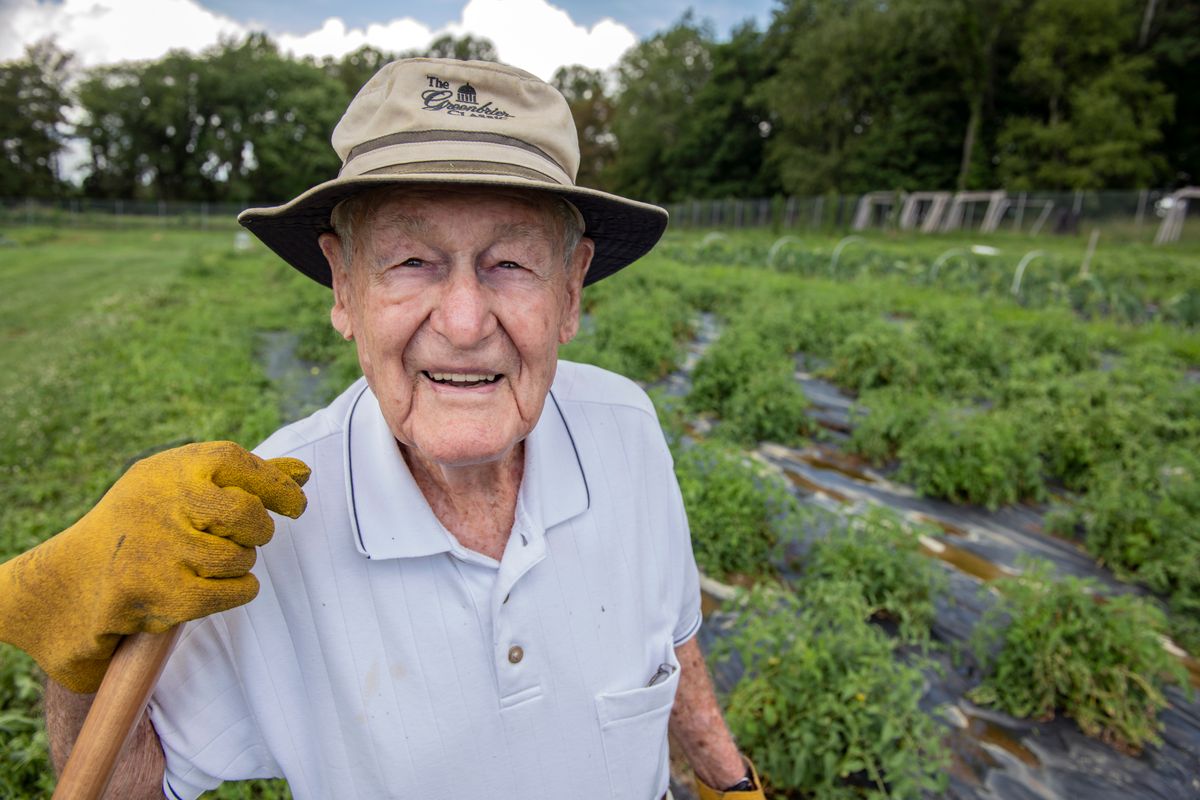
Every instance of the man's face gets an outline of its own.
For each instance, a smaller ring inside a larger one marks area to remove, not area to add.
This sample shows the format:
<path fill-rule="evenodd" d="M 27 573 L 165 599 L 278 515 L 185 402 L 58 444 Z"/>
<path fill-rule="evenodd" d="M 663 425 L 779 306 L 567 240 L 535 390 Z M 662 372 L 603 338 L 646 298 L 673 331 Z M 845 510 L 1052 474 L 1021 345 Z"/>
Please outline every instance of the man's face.
<path fill-rule="evenodd" d="M 395 438 L 431 461 L 450 467 L 500 460 L 527 436 L 537 422 L 555 373 L 558 346 L 569 341 L 578 329 L 580 289 L 594 248 L 586 238 L 564 265 L 563 236 L 551 209 L 517 194 L 451 190 L 395 195 L 375 208 L 356 226 L 354 264 L 344 264 L 339 239 L 328 233 L 320 241 L 333 273 L 334 305 L 331 316 L 335 329 L 356 342 L 360 364 Z"/>

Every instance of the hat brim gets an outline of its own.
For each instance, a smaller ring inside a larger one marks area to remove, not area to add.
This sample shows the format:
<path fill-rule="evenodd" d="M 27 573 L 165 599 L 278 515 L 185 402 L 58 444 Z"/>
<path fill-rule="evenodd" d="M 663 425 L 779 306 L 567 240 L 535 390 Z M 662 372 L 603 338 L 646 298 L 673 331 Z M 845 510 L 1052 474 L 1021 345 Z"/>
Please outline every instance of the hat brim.
<path fill-rule="evenodd" d="M 331 271 L 317 241 L 322 233 L 332 232 L 330 220 L 332 210 L 339 202 L 362 191 L 379 187 L 435 183 L 535 190 L 564 197 L 578 209 L 585 222 L 584 235 L 595 242 L 595 253 L 584 283 L 588 285 L 612 274 L 648 253 L 660 238 L 669 219 L 665 209 L 596 190 L 498 175 L 464 173 L 460 174 L 377 174 L 335 179 L 316 186 L 284 205 L 248 209 L 239 214 L 238 221 L 294 268 L 326 287 L 331 285 Z"/>

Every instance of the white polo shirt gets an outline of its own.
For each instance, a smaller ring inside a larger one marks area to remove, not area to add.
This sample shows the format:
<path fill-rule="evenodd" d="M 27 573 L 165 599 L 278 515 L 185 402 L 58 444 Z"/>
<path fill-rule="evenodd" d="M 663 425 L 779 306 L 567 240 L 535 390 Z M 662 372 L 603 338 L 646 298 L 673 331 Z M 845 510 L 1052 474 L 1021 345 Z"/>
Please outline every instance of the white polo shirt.
<path fill-rule="evenodd" d="M 277 530 L 253 569 L 263 588 L 251 604 L 189 624 L 158 685 L 149 709 L 166 754 L 165 796 L 191 799 L 225 780 L 284 776 L 297 798 L 659 798 L 668 786 L 666 727 L 679 676 L 674 647 L 692 637 L 701 623 L 698 578 L 679 489 L 653 406 L 635 383 L 594 367 L 562 362 L 540 419 L 526 441 L 524 475 L 509 543 L 500 562 L 462 547 L 436 518 L 412 478 L 368 386 L 361 379 L 326 408 L 270 437 L 256 452 L 265 457 L 293 455 L 313 466 L 307 512 L 297 521 L 276 517 Z"/>

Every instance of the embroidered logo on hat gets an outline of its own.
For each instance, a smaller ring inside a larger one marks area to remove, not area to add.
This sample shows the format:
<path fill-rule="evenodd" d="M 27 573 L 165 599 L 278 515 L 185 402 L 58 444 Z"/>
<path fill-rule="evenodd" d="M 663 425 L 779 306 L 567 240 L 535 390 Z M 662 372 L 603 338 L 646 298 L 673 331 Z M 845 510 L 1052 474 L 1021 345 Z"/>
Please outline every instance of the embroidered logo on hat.
<path fill-rule="evenodd" d="M 440 111 L 452 116 L 457 116 L 504 120 L 515 116 L 495 106 L 491 100 L 481 104 L 478 101 L 477 90 L 467 82 L 458 88 L 456 101 L 450 82 L 433 75 L 426 75 L 428 86 L 422 93 L 423 109 L 431 111 Z"/>

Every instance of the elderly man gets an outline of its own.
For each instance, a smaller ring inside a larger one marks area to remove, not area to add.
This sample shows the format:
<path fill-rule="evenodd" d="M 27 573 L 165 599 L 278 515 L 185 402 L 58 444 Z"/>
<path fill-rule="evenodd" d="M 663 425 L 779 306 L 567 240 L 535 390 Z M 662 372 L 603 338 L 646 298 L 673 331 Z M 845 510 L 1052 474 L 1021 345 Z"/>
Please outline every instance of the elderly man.
<path fill-rule="evenodd" d="M 668 725 L 710 797 L 762 797 L 722 720 L 694 635 L 700 624 L 698 580 L 679 491 L 653 407 L 636 384 L 597 368 L 557 361 L 557 349 L 578 331 L 581 290 L 648 252 L 666 225 L 662 209 L 573 185 L 579 149 L 567 104 L 554 89 L 528 73 L 493 63 L 413 59 L 388 64 L 358 93 L 334 133 L 341 174 L 281 207 L 246 211 L 239 220 L 293 266 L 333 289 L 332 324 L 357 350 L 364 377 L 317 414 L 278 431 L 251 456 L 224 445 L 170 453 L 131 473 L 68 535 L 94 543 L 112 540 L 121 524 L 109 501 L 121 497 L 136 517 L 139 489 L 163 512 L 134 532 L 193 582 L 178 588 L 200 599 L 240 580 L 238 592 L 187 606 L 171 595 L 172 580 L 153 573 L 142 581 L 165 589 L 143 598 L 127 578 L 96 601 L 106 635 L 191 617 L 110 792 L 118 797 L 194 797 L 226 780 L 284 776 L 297 797 L 433 797 L 660 798 L 668 789 Z M 114 637 L 87 653 L 96 631 L 38 658 L 53 676 L 76 689 L 93 689 Z M 48 713 L 55 752 L 67 751 L 91 699 L 52 685 Z M 64 549 L 24 565 L 18 584 L 63 587 Z M 271 537 L 263 505 L 285 515 L 249 576 L 255 546 Z M 306 513 L 295 495 L 305 476 L 300 461 L 312 467 Z M 106 546 L 94 544 L 93 566 L 104 582 Z"/>

